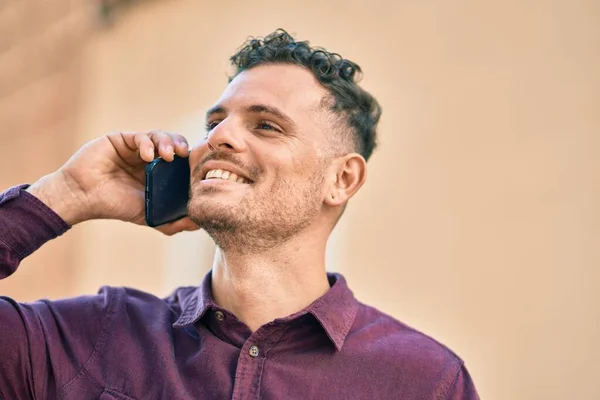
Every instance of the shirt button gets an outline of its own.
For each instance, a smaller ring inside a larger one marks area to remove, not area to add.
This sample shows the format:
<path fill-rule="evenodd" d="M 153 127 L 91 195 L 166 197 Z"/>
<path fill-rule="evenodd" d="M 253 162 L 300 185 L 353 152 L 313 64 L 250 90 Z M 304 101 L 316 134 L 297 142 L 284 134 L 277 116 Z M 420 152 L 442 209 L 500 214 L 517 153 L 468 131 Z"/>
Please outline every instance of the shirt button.
<path fill-rule="evenodd" d="M 250 356 L 254 358 L 258 356 L 259 354 L 259 348 L 255 345 L 253 345 L 249 348 L 249 352 Z"/>
<path fill-rule="evenodd" d="M 218 321 L 224 321 L 225 317 L 224 313 L 221 311 L 217 311 L 216 310 L 215 315 Z"/>

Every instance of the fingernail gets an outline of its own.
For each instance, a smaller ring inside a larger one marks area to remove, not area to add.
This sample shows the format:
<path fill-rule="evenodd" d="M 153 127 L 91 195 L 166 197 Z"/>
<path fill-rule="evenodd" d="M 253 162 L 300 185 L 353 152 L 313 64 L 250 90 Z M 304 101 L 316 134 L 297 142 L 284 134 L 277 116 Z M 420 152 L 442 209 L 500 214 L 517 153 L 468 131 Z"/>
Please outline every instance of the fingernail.
<path fill-rule="evenodd" d="M 174 150 L 172 146 L 171 145 L 167 145 L 166 148 L 166 152 L 169 154 L 174 154 Z"/>
<path fill-rule="evenodd" d="M 153 148 L 149 148 L 147 152 L 148 155 L 152 157 L 154 156 L 154 150 Z"/>

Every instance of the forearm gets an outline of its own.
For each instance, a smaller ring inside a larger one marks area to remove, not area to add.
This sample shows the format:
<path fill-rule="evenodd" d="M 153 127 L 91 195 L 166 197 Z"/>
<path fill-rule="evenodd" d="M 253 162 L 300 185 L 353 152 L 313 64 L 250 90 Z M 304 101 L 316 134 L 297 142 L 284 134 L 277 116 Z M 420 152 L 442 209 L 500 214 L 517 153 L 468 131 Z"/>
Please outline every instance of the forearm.
<path fill-rule="evenodd" d="M 70 227 L 61 217 L 36 197 L 24 190 L 28 186 L 22 185 L 10 189 L 0 194 L 0 279 L 5 278 L 15 272 L 20 262 L 48 241 L 66 232 Z"/>

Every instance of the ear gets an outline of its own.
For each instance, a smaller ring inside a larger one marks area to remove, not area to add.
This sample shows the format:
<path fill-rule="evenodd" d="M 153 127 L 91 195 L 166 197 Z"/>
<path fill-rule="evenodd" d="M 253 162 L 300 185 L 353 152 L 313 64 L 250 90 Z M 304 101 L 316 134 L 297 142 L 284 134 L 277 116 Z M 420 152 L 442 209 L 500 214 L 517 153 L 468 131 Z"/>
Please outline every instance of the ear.
<path fill-rule="evenodd" d="M 351 153 L 339 158 L 334 164 L 334 168 L 332 175 L 331 183 L 325 196 L 325 203 L 331 206 L 337 206 L 345 204 L 360 188 L 365 183 L 367 172 L 367 165 L 365 159 L 360 155 L 356 153 Z"/>

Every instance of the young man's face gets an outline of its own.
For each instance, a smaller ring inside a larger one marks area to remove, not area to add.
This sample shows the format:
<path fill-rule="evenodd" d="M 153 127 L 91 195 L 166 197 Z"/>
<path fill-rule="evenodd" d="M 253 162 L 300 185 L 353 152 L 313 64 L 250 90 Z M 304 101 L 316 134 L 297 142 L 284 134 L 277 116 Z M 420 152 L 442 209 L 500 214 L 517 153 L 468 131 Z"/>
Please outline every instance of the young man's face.
<path fill-rule="evenodd" d="M 221 247 L 240 245 L 247 241 L 262 243 L 267 247 L 290 237 L 314 221 L 323 206 L 324 183 L 327 166 L 326 150 L 334 128 L 330 114 L 322 101 L 328 94 L 308 70 L 295 65 L 273 64 L 255 67 L 240 74 L 229 84 L 215 106 L 207 113 L 208 139 L 212 148 L 204 141 L 191 152 L 190 159 L 192 172 L 191 195 L 188 211 L 191 218 L 210 233 Z"/>

